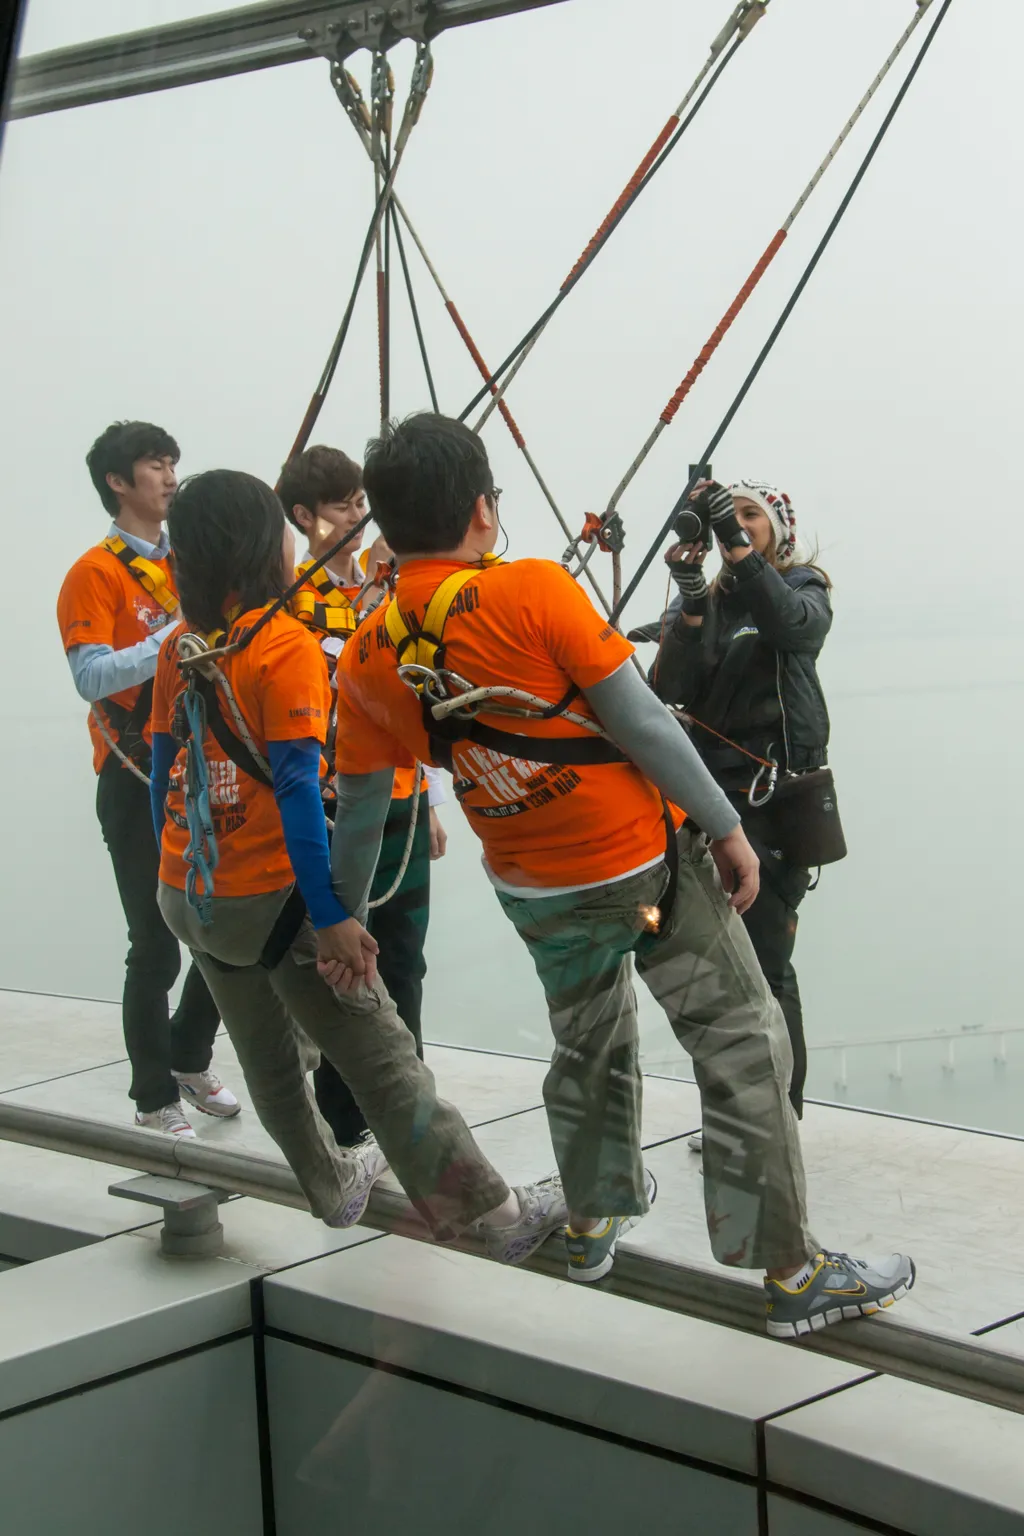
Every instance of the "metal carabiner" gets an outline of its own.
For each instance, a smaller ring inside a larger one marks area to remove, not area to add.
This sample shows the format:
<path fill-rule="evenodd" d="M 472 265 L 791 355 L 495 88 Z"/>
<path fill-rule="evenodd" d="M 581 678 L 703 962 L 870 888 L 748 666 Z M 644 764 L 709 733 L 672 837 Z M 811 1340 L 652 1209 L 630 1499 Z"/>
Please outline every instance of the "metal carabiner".
<path fill-rule="evenodd" d="M 747 795 L 748 803 L 752 809 L 761 808 L 769 802 L 775 791 L 778 778 L 779 766 L 776 761 L 772 760 L 767 763 L 762 763 L 755 775 Z M 767 771 L 769 775 L 767 789 L 763 795 L 757 796 L 758 787 L 763 776 Z"/>

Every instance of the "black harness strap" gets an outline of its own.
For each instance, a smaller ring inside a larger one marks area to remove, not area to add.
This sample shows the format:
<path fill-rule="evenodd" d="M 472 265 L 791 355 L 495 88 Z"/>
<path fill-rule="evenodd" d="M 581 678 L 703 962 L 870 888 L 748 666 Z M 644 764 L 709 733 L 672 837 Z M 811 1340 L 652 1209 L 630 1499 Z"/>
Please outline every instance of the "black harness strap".
<path fill-rule="evenodd" d="M 468 721 L 449 720 L 442 723 L 436 720 L 425 702 L 424 717 L 433 753 L 435 742 L 442 746 L 446 758 L 450 758 L 451 745 L 466 740 L 520 760 L 571 766 L 599 766 L 629 762 L 627 755 L 604 737 L 536 737 L 505 731 L 476 720 Z"/>
<path fill-rule="evenodd" d="M 195 678 L 195 687 L 204 700 L 208 727 L 221 749 L 232 762 L 254 780 L 268 788 L 273 788 L 273 780 L 256 759 L 249 748 L 229 726 L 222 713 L 215 683 L 198 673 Z"/>
<path fill-rule="evenodd" d="M 144 737 L 144 730 L 152 710 L 154 683 L 152 678 L 140 686 L 139 693 L 134 704 L 130 709 L 109 697 L 97 701 L 106 716 L 108 724 L 112 730 L 119 748 L 136 766 L 146 766 L 150 759 L 150 748 Z"/>

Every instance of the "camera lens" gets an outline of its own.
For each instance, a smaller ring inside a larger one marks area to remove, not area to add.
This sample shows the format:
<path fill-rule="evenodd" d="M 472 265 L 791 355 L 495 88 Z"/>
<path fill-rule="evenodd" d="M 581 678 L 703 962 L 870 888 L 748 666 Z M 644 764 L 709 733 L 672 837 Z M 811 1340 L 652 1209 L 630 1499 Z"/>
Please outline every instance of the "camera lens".
<path fill-rule="evenodd" d="M 679 543 L 686 544 L 697 543 L 704 538 L 704 525 L 702 517 L 695 509 L 687 508 L 679 513 L 674 524 L 674 533 Z"/>

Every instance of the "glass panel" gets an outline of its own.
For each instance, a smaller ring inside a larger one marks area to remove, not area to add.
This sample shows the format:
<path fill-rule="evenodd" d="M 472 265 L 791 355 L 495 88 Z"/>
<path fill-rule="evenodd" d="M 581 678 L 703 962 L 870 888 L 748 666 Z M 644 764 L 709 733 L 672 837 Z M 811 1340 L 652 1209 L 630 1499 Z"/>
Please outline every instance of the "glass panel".
<path fill-rule="evenodd" d="M 1014 424 L 1003 347 L 980 368 L 975 339 L 1019 326 L 1003 305 L 1003 257 L 984 255 L 953 214 L 949 185 L 972 181 L 971 154 L 942 117 L 941 53 L 929 63 L 762 378 L 714 460 L 717 475 L 764 474 L 791 492 L 800 530 L 834 581 L 835 620 L 819 669 L 832 720 L 831 757 L 851 853 L 801 905 L 796 957 L 815 1097 L 1024 1132 L 1021 1026 L 1016 993 L 1015 854 L 1022 830 L 1013 785 L 1013 701 L 1020 686 L 1021 621 L 996 586 L 963 592 L 964 567 L 982 526 L 950 484 L 944 445 L 966 421 L 985 421 L 986 479 L 1010 485 Z M 65 568 L 106 525 L 83 470 L 83 453 L 107 418 L 154 416 L 181 437 L 183 473 L 227 462 L 275 479 L 344 308 L 374 196 L 371 170 L 330 89 L 324 64 L 315 62 L 11 124 L 0 183 L 6 447 L 2 494 L 34 578 L 9 562 L 1 578 L 14 665 L 5 682 L 4 843 L 17 891 L 5 921 L 0 979 L 10 986 L 116 998 L 121 979 L 120 909 L 95 821 L 83 716 L 54 635 L 52 607 Z M 509 395 L 530 446 L 573 527 L 608 494 L 893 39 L 890 5 L 861 5 L 840 49 L 823 52 L 807 6 L 758 30 L 748 46 L 756 78 L 800 82 L 737 116 L 723 88 L 559 316 Z M 484 29 L 461 28 L 436 43 L 438 75 L 399 182 L 410 216 L 488 359 L 498 359 L 550 298 L 642 151 L 657 101 L 676 99 L 682 56 L 703 56 L 713 6 L 661 18 L 672 37 L 627 115 L 594 113 L 594 85 L 614 68 L 607 30 L 580 26 L 578 8 L 558 5 Z M 532 967 L 479 871 L 479 843 L 451 805 L 448 856 L 433 868 L 426 1034 L 452 1043 L 546 1056 L 550 1033 Z M 873 118 L 850 139 L 779 258 L 625 501 L 627 578 L 745 372 L 877 125 L 890 85 Z M 375 314 L 365 292 L 317 435 L 357 453 L 377 423 Z M 192 3 L 61 4 L 35 0 L 22 38 L 25 53 L 215 10 Z M 565 539 L 497 420 L 487 430 L 516 556 L 560 557 Z M 407 236 L 441 406 L 460 410 L 478 381 Z M 429 399 L 396 266 L 392 410 L 406 413 Z M 656 1005 L 640 993 L 643 1062 L 651 1072 L 687 1076 L 691 1069 Z M 981 190 L 999 187 L 1000 98 L 985 90 L 970 121 L 986 125 Z M 627 613 L 633 623 L 655 618 L 665 601 L 659 561 Z M 1012 569 L 1021 522 L 1011 516 L 999 531 L 1000 564 Z M 410 77 L 412 46 L 394 50 L 401 99 Z M 357 53 L 350 63 L 368 90 L 368 56 Z M 608 556 L 594 562 L 607 587 Z"/>

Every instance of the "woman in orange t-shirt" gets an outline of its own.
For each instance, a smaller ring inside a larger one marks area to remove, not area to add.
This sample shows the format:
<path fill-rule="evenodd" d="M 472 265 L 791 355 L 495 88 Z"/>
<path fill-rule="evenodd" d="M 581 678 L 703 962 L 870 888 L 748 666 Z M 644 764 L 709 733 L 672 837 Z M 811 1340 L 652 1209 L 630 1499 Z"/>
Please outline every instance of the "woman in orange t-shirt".
<path fill-rule="evenodd" d="M 268 486 L 247 474 L 215 470 L 184 483 L 168 516 L 184 620 L 161 651 L 154 690 L 152 799 L 161 852 L 159 904 L 167 925 L 193 952 L 235 1046 L 259 1118 L 287 1157 L 315 1213 L 335 1227 L 357 1222 L 387 1161 L 436 1235 L 451 1235 L 481 1221 L 492 1257 L 518 1263 L 566 1219 L 560 1184 L 511 1191 L 482 1155 L 458 1111 L 438 1098 L 433 1080 L 376 972 L 375 941 L 334 895 L 318 775 L 331 698 L 325 664 L 316 638 L 279 605 L 294 565 L 293 540 L 280 503 Z M 357 1147 L 341 1151 L 314 1106 L 294 1022 L 348 1082 L 371 1131 Z M 180 665 L 186 632 L 213 648 L 235 647 L 205 676 Z M 342 969 L 342 986 L 333 991 L 317 972 L 317 957 Z"/>

